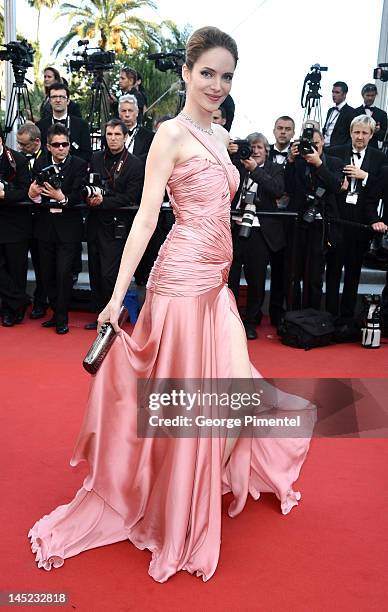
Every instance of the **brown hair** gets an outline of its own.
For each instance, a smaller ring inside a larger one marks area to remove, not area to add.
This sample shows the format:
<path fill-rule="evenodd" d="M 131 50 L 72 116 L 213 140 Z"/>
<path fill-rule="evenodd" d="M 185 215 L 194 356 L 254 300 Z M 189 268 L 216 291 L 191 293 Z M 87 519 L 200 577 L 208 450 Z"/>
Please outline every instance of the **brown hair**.
<path fill-rule="evenodd" d="M 186 57 L 185 62 L 190 71 L 198 59 L 204 52 L 217 47 L 223 48 L 229 51 L 237 64 L 238 58 L 238 52 L 236 42 L 232 37 L 215 27 L 210 26 L 206 26 L 195 31 L 190 37 L 186 46 Z"/>

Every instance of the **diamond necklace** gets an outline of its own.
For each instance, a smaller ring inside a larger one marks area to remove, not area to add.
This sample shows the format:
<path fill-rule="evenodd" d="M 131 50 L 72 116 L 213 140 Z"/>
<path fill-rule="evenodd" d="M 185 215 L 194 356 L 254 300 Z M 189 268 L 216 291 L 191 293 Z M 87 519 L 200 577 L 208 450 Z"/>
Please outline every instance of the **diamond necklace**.
<path fill-rule="evenodd" d="M 208 129 L 202 127 L 194 120 L 188 115 L 182 111 L 178 114 L 187 120 L 195 127 L 201 131 L 206 133 L 210 135 L 213 135 L 214 132 L 212 128 L 208 128 Z"/>

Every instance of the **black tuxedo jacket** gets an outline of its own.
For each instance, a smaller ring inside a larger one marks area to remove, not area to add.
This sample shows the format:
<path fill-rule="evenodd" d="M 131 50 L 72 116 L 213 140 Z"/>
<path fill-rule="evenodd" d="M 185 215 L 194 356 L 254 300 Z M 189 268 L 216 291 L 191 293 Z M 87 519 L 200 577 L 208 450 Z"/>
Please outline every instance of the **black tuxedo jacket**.
<path fill-rule="evenodd" d="M 82 240 L 83 236 L 83 221 L 81 211 L 73 208 L 82 203 L 81 190 L 82 186 L 85 182 L 87 167 L 87 163 L 83 159 L 70 155 L 67 159 L 62 169 L 63 179 L 61 188 L 64 194 L 68 198 L 68 202 L 63 208 L 61 213 L 50 213 L 49 198 L 42 197 L 42 205 L 38 207 L 34 222 L 34 237 L 44 241 L 77 242 Z M 46 166 L 52 163 L 51 156 L 45 156 L 40 158 L 35 162 L 33 172 L 35 175 Z"/>
<path fill-rule="evenodd" d="M 87 236 L 88 240 L 96 238 L 101 223 L 105 225 L 113 224 L 115 218 L 122 222 L 129 229 L 135 213 L 126 211 L 112 210 L 131 205 L 140 203 L 144 180 L 144 163 L 134 155 L 129 153 L 126 159 L 119 175 L 114 181 L 114 186 L 110 181 L 107 185 L 111 192 L 104 196 L 101 206 L 95 207 L 90 207 L 88 213 L 86 222 Z M 107 180 L 108 175 L 105 161 L 106 151 L 98 151 L 93 154 L 91 163 L 90 172 L 98 173 L 103 181 Z"/>
<path fill-rule="evenodd" d="M 267 160 L 262 168 L 258 167 L 250 174 L 241 164 L 237 165 L 241 178 L 239 188 L 232 202 L 232 210 L 235 209 L 240 198 L 241 191 L 244 181 L 248 174 L 250 179 L 258 185 L 256 201 L 256 208 L 258 212 L 262 211 L 269 212 L 278 212 L 276 199 L 281 197 L 284 192 L 284 174 L 282 166 Z M 283 220 L 279 215 L 279 218 L 267 216 L 269 217 L 259 217 L 259 221 L 263 236 L 269 248 L 273 251 L 278 251 L 286 246 L 286 241 Z"/>
<path fill-rule="evenodd" d="M 381 109 L 374 106 L 370 108 L 372 112 L 372 117 L 376 122 L 380 123 L 380 130 L 374 134 L 372 138 L 368 145 L 378 149 L 378 141 L 383 142 L 387 128 L 388 124 L 387 119 L 387 113 Z M 354 117 L 361 115 L 366 114 L 364 105 L 356 108 Z"/>
<path fill-rule="evenodd" d="M 4 150 L 0 160 L 0 178 L 9 183 L 9 186 L 5 186 L 5 198 L 0 200 L 0 244 L 13 243 L 28 240 L 31 236 L 32 227 L 31 223 L 31 215 L 28 207 L 19 205 L 22 202 L 28 201 L 28 191 L 30 183 L 30 178 L 28 164 L 26 159 L 23 154 L 8 148 L 10 150 L 16 164 L 16 175 L 15 175 Z"/>
<path fill-rule="evenodd" d="M 153 139 L 155 134 L 150 130 L 144 127 L 140 127 L 135 137 L 134 141 L 133 154 L 140 159 L 145 162 Z"/>
<path fill-rule="evenodd" d="M 346 104 L 341 109 L 333 130 L 331 135 L 330 144 L 330 148 L 334 146 L 345 144 L 350 141 L 350 126 L 351 122 L 355 115 L 354 112 L 355 112 L 354 108 Z M 328 110 L 323 130 L 323 134 L 325 134 L 327 126 L 333 107 Z"/>
<path fill-rule="evenodd" d="M 69 115 L 69 123 L 70 141 L 71 145 L 70 150 L 70 154 L 85 160 L 86 161 L 90 161 L 92 154 L 92 150 L 89 129 L 87 122 L 83 119 L 77 116 Z M 47 139 L 47 132 L 52 123 L 52 117 L 50 116 L 42 119 L 36 123 L 41 132 L 41 136 L 42 146 L 46 147 Z"/>
<path fill-rule="evenodd" d="M 307 195 L 315 192 L 318 187 L 325 189 L 325 193 L 323 199 L 325 206 L 324 214 L 328 217 L 338 217 L 338 212 L 336 200 L 336 194 L 340 193 L 343 176 L 342 172 L 344 165 L 343 161 L 339 158 L 323 154 L 321 159 L 323 163 L 317 168 L 309 164 L 301 157 L 297 158 L 294 163 L 287 163 L 285 169 L 285 183 L 286 191 L 290 196 L 290 202 L 287 210 L 300 213 L 302 216 L 308 207 L 307 199 Z"/>
<path fill-rule="evenodd" d="M 337 198 L 338 202 L 340 218 L 361 223 L 368 224 L 372 223 L 378 219 L 377 206 L 378 202 L 374 201 L 370 196 L 373 192 L 379 179 L 380 174 L 383 166 L 386 162 L 386 158 L 384 154 L 372 147 L 368 146 L 366 150 L 361 169 L 368 172 L 368 179 L 365 188 L 361 186 L 362 181 L 357 182 L 358 201 L 355 205 L 346 203 L 346 192 L 344 192 Z M 329 150 L 332 154 L 343 160 L 344 165 L 350 165 L 352 156 L 352 145 L 343 145 Z M 365 240 L 369 238 L 365 231 L 358 231 L 355 227 L 354 234 L 357 238 Z"/>

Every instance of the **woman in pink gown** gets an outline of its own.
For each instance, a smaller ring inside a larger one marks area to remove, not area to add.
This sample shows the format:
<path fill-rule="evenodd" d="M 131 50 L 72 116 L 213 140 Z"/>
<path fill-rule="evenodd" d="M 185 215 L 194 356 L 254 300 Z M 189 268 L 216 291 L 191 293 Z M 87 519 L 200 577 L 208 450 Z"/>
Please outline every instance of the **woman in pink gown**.
<path fill-rule="evenodd" d="M 247 378 L 259 376 L 249 361 L 245 334 L 232 293 L 226 285 L 232 257 L 230 226 L 230 201 L 238 187 L 239 175 L 227 156 L 228 133 L 220 126 L 211 126 L 211 115 L 229 93 L 237 59 L 237 49 L 234 40 L 217 29 L 208 27 L 195 32 L 188 43 L 183 74 L 188 89 L 184 113 L 159 127 L 148 157 L 142 202 L 126 244 L 114 292 L 110 301 L 99 317 L 99 325 L 109 320 L 119 333 L 99 372 L 92 381 L 87 410 L 71 464 L 86 460 L 91 470 L 71 503 L 59 507 L 36 523 L 29 533 L 38 566 L 48 570 L 62 565 L 65 559 L 88 549 L 128 539 L 136 546 L 153 552 L 148 574 L 162 583 L 179 570 L 186 570 L 208 580 L 214 573 L 219 557 L 221 533 L 221 495 L 230 490 L 234 495 L 228 514 L 235 517 L 243 508 L 249 493 L 257 500 L 262 492 L 275 492 L 285 515 L 299 502 L 300 494 L 292 489 L 308 450 L 309 438 L 241 438 L 226 441 L 225 437 L 165 438 L 137 438 L 137 379 L 168 378 Z M 170 193 L 176 221 L 157 258 L 148 282 L 146 299 L 131 337 L 117 327 L 118 312 L 130 280 L 154 230 L 166 184 Z M 277 396 L 278 409 L 296 410 L 308 407 L 307 400 L 279 392 Z"/>

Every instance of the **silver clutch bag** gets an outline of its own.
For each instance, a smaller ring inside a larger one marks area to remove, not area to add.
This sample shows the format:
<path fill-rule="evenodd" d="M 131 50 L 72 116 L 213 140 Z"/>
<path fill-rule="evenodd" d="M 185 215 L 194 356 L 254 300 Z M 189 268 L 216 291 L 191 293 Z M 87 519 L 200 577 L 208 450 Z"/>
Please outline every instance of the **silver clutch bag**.
<path fill-rule="evenodd" d="M 111 347 L 116 336 L 117 335 L 112 325 L 108 322 L 102 325 L 101 329 L 89 350 L 83 361 L 83 366 L 85 370 L 91 374 L 96 374 Z M 119 314 L 118 323 L 120 327 L 121 327 L 128 317 L 128 312 L 124 305 L 122 306 Z"/>

